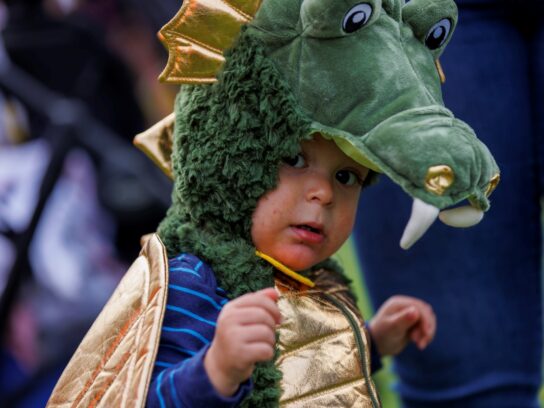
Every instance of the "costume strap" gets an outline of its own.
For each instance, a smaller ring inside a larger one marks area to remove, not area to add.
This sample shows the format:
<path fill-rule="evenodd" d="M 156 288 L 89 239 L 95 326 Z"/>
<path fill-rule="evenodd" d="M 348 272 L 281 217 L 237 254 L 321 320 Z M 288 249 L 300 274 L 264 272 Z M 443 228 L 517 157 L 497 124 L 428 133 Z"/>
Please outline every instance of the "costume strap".
<path fill-rule="evenodd" d="M 315 287 L 315 283 L 309 279 L 297 273 L 275 259 L 257 250 L 255 253 L 259 257 L 270 263 L 273 266 L 279 271 L 290 277 L 295 280 L 311 288 Z"/>

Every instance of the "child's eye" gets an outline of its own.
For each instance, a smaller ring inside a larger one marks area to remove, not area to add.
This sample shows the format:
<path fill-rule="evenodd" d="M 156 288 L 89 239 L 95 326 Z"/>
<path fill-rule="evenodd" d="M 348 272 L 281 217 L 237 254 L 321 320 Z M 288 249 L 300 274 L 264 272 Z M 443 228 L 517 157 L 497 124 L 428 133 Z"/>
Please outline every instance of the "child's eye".
<path fill-rule="evenodd" d="M 357 174 L 352 171 L 348 170 L 341 170 L 336 173 L 335 177 L 341 184 L 350 186 L 353 185 L 357 184 L 362 185 L 361 179 L 360 178 Z"/>
<path fill-rule="evenodd" d="M 300 154 L 300 153 L 295 156 L 290 158 L 285 158 L 284 157 L 283 162 L 288 165 L 295 168 L 301 168 L 305 166 L 306 165 L 306 161 L 302 154 Z"/>

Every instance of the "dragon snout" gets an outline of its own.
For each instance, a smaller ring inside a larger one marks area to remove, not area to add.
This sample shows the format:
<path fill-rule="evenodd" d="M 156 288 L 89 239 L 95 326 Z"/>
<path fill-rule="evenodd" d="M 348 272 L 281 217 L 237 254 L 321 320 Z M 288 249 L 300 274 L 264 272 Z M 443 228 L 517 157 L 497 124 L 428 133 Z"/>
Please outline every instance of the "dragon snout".
<path fill-rule="evenodd" d="M 469 199 L 470 205 L 441 210 L 437 207 L 415 198 L 413 202 L 412 210 L 410 218 L 406 226 L 400 241 L 400 246 L 404 249 L 408 249 L 419 240 L 436 220 L 437 218 L 445 224 L 452 227 L 461 228 L 467 228 L 476 225 L 483 219 L 484 211 L 473 201 Z M 443 195 L 447 189 L 454 181 L 455 175 L 452 169 L 448 165 L 430 167 L 427 173 L 425 187 L 429 192 L 439 195 Z M 492 193 L 497 186 L 500 180 L 500 176 L 497 172 L 490 180 L 487 186 L 485 193 L 487 197 Z"/>
<path fill-rule="evenodd" d="M 500 179 L 498 168 L 493 158 L 485 146 L 477 139 L 473 130 L 463 122 L 455 118 L 451 112 L 440 105 L 407 110 L 391 117 L 381 123 L 368 133 L 362 140 L 366 154 L 378 168 L 392 179 L 414 198 L 411 217 L 407 224 L 401 239 L 401 247 L 406 249 L 413 245 L 424 234 L 437 218 L 449 226 L 465 228 L 475 225 L 481 221 L 484 213 L 489 207 L 488 197 L 498 184 Z M 469 200 L 469 205 L 451 208 L 463 200 Z"/>
<path fill-rule="evenodd" d="M 400 245 L 403 249 L 408 249 L 419 240 L 436 220 L 437 218 L 445 224 L 452 227 L 463 228 L 471 227 L 479 223 L 483 218 L 484 212 L 478 204 L 477 200 L 469 198 L 470 205 L 441 210 L 437 207 L 427 203 L 415 197 L 413 204 L 411 215 L 401 238 Z M 424 186 L 429 193 L 442 196 L 453 183 L 455 179 L 455 172 L 448 165 L 431 166 L 427 172 Z M 500 174 L 496 173 L 489 181 L 485 190 L 486 199 L 494 191 L 500 181 Z"/>
<path fill-rule="evenodd" d="M 428 168 L 424 185 L 425 189 L 430 193 L 441 197 L 455 181 L 455 172 L 449 165 L 436 165 Z M 500 174 L 497 173 L 491 177 L 485 188 L 485 196 L 489 197 L 499 184 L 500 180 Z"/>

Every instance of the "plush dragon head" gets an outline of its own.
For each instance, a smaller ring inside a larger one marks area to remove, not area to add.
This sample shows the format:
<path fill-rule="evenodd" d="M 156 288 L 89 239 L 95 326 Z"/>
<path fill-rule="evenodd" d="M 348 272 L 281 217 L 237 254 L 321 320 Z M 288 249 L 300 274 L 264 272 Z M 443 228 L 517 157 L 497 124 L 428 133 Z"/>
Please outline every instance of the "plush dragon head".
<path fill-rule="evenodd" d="M 251 32 L 265 44 L 269 56 L 274 60 L 303 109 L 312 120 L 311 130 L 332 138 L 345 153 L 375 171 L 385 173 L 415 199 L 413 215 L 400 244 L 407 249 L 424 233 L 441 210 L 468 198 L 472 207 L 443 212 L 441 219 L 453 226 L 468 226 L 480 220 L 482 212 L 489 208 L 488 196 L 497 184 L 499 177 L 498 169 L 489 151 L 476 137 L 472 129 L 444 107 L 441 95 L 438 58 L 451 38 L 457 21 L 457 10 L 453 0 L 413 0 L 407 4 L 397 0 L 342 0 L 338 1 L 306 0 L 290 1 L 266 0 L 251 24 Z"/>
<path fill-rule="evenodd" d="M 457 10 L 453 0 L 412 0 L 406 4 L 401 0 L 263 0 L 186 0 L 176 17 L 161 30 L 161 37 L 170 51 L 169 61 L 161 79 L 171 82 L 190 84 L 215 83 L 225 63 L 224 50 L 240 48 L 239 33 L 241 25 L 247 26 L 242 35 L 256 39 L 264 54 L 277 69 L 297 105 L 296 109 L 304 119 L 303 136 L 319 133 L 334 140 L 343 151 L 357 161 L 377 172 L 386 174 L 415 199 L 412 214 L 401 241 L 401 246 L 407 248 L 423 235 L 442 210 L 468 198 L 471 205 L 441 212 L 440 219 L 451 226 L 469 226 L 478 222 L 489 207 L 488 197 L 499 182 L 498 167 L 488 150 L 476 137 L 472 129 L 444 107 L 440 88 L 443 78 L 438 59 L 451 38 L 457 22 Z"/>

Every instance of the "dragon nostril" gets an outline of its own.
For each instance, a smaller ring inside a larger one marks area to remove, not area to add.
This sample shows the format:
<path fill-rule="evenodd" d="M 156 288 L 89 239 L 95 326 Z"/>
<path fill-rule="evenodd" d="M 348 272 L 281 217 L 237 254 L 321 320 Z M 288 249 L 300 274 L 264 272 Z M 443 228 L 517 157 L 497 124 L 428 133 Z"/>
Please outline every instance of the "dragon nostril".
<path fill-rule="evenodd" d="M 489 197 L 496 188 L 498 185 L 500 181 L 500 174 L 498 173 L 491 178 L 486 190 L 486 196 Z"/>
<path fill-rule="evenodd" d="M 425 179 L 425 189 L 430 192 L 439 196 L 443 195 L 446 190 L 453 184 L 455 177 L 453 170 L 449 166 L 445 165 L 438 165 L 429 168 Z"/>

